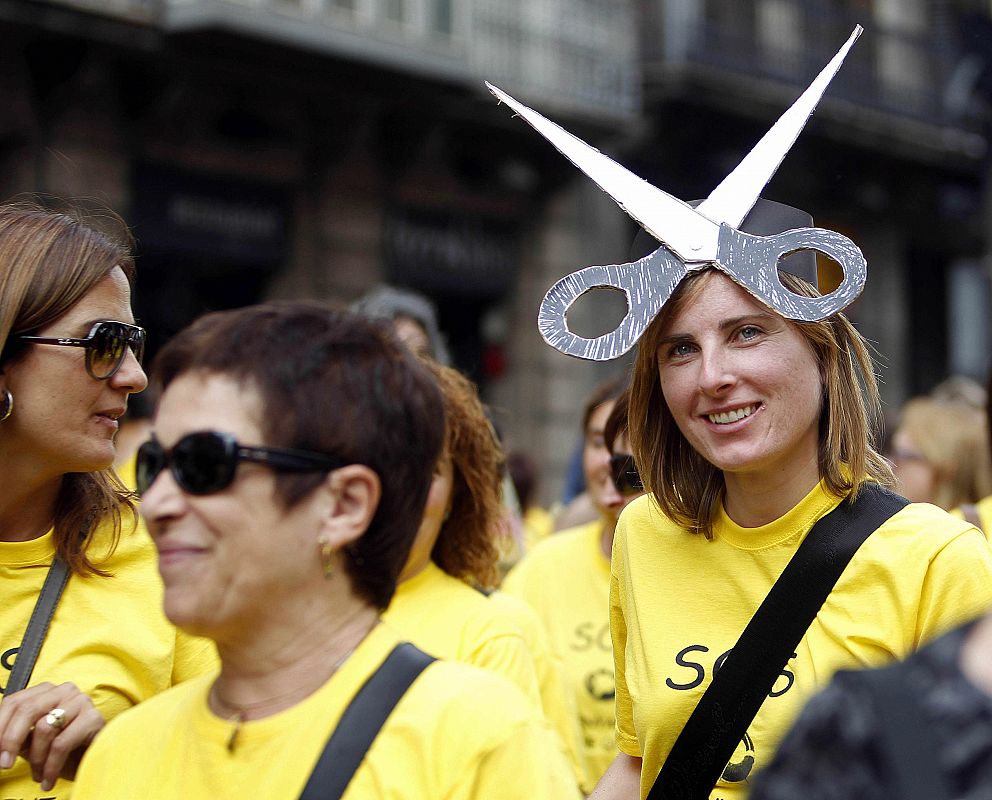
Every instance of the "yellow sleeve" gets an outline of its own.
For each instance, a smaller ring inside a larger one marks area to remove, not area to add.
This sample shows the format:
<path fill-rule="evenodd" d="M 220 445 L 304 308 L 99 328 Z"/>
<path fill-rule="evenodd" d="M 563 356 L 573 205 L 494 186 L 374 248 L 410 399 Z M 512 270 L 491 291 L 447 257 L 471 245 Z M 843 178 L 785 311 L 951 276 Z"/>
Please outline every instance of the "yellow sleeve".
<path fill-rule="evenodd" d="M 616 529 L 611 565 L 610 594 L 610 626 L 613 649 L 615 682 L 616 738 L 618 749 L 625 754 L 637 757 L 641 757 L 641 750 L 634 730 L 632 712 L 632 703 L 626 683 L 626 654 L 627 628 L 624 614 L 620 571 L 623 564 L 624 529 L 622 521 Z"/>
<path fill-rule="evenodd" d="M 534 661 L 522 637 L 518 634 L 503 634 L 488 638 L 473 652 L 468 660 L 473 665 L 496 673 L 508 679 L 518 687 L 538 710 L 542 709 L 541 699 Z"/>
<path fill-rule="evenodd" d="M 497 746 L 477 760 L 475 764 L 468 765 L 464 779 L 449 796 L 453 800 L 564 800 L 577 800 L 581 797 L 570 766 L 553 741 L 549 730 L 535 722 L 518 726 Z"/>
<path fill-rule="evenodd" d="M 107 784 L 112 782 L 112 776 L 120 771 L 120 764 L 112 758 L 112 751 L 101 743 L 110 743 L 103 730 L 86 750 L 72 786 L 72 800 L 105 800 L 116 795 Z M 109 738 L 113 738 L 112 732 Z"/>
<path fill-rule="evenodd" d="M 579 744 L 581 732 L 573 695 L 567 691 L 563 665 L 552 650 L 544 624 L 534 608 L 520 596 L 510 594 L 501 588 L 489 595 L 489 602 L 508 614 L 522 635 L 533 662 L 544 716 L 559 736 L 563 750 L 573 767 L 580 783 L 586 782 L 586 768 Z"/>
<path fill-rule="evenodd" d="M 512 567 L 503 580 L 499 588 L 499 590 L 528 602 L 526 583 L 527 564 L 530 562 L 525 558 Z"/>
<path fill-rule="evenodd" d="M 571 764 L 576 778 L 581 785 L 585 785 L 589 779 L 583 751 L 579 744 L 582 735 L 573 696 L 567 692 L 565 686 L 564 669 L 559 660 L 549 651 L 542 675 L 542 667 L 538 667 L 543 709 L 548 722 L 552 725 L 561 740 L 563 751 Z"/>
<path fill-rule="evenodd" d="M 922 586 L 914 645 L 918 647 L 942 633 L 992 608 L 992 548 L 983 533 L 972 527 L 959 535 L 954 537 L 933 555 Z"/>
<path fill-rule="evenodd" d="M 213 641 L 200 637 L 192 636 L 177 629 L 172 677 L 172 686 L 199 675 L 219 670 L 220 664 L 219 658 Z"/>

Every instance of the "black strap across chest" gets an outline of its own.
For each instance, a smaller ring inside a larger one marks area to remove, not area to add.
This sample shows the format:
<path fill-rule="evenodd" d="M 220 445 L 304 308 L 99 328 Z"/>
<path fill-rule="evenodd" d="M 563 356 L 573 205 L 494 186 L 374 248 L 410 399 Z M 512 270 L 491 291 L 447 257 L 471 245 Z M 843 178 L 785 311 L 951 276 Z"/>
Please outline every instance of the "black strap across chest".
<path fill-rule="evenodd" d="M 854 500 L 843 501 L 812 528 L 744 630 L 697 705 L 675 743 L 648 796 L 648 800 L 706 800 L 768 694 L 850 560 L 870 534 L 909 502 L 875 483 L 863 486 Z"/>
<path fill-rule="evenodd" d="M 5 696 L 12 694 L 25 688 L 29 681 L 56 608 L 70 575 L 70 570 L 66 562 L 55 555 L 46 577 L 19 647 L 14 666 L 4 691 Z"/>
<path fill-rule="evenodd" d="M 299 800 L 339 800 L 344 792 L 383 725 L 397 704 L 415 680 L 434 659 L 408 642 L 397 645 L 361 688 L 349 704 L 328 741 L 301 795 Z"/>

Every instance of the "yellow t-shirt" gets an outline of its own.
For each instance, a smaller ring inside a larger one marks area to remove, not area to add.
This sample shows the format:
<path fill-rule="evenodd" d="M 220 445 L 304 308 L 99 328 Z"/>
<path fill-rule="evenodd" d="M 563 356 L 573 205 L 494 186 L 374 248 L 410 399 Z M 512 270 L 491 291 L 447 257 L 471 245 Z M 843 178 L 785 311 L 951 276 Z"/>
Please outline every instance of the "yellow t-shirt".
<path fill-rule="evenodd" d="M 554 521 L 552 515 L 546 510 L 538 506 L 531 506 L 522 516 L 525 550 L 527 554 L 539 543 L 551 535 L 554 530 Z"/>
<path fill-rule="evenodd" d="M 637 500 L 622 513 L 614 541 L 610 602 L 611 625 L 616 666 L 617 744 L 624 753 L 642 757 L 641 796 L 645 797 L 680 731 L 718 667 L 813 524 L 841 502 L 819 484 L 789 513 L 768 525 L 748 530 L 735 525 L 721 509 L 712 541 L 682 530 L 662 515 L 650 496 Z M 904 657 L 936 635 L 992 606 L 992 549 L 976 528 L 929 504 L 912 504 L 897 513 L 869 537 L 848 565 L 740 743 L 711 797 L 732 800 L 746 797 L 749 777 L 770 760 L 779 740 L 811 694 L 841 668 L 860 668 Z"/>
<path fill-rule="evenodd" d="M 562 750 L 572 765 L 579 785 L 585 787 L 587 782 L 585 764 L 579 747 L 580 733 L 574 703 L 566 690 L 562 665 L 551 649 L 547 634 L 535 611 L 525 602 L 519 598 L 503 591 L 494 591 L 489 596 L 489 602 L 497 606 L 519 629 L 533 658 L 544 715 L 558 735 Z"/>
<path fill-rule="evenodd" d="M 583 736 L 582 750 L 588 776 L 582 788 L 589 793 L 617 754 L 615 734 L 613 658 L 609 627 L 610 562 L 601 551 L 602 522 L 598 520 L 556 534 L 540 544 L 509 573 L 503 585 L 504 590 L 523 599 L 534 609 L 546 627 L 552 649 L 563 665 L 567 685 L 574 699 Z"/>
<path fill-rule="evenodd" d="M 216 669 L 218 662 L 213 642 L 181 634 L 166 620 L 162 608 L 162 583 L 158 572 L 155 548 L 143 524 L 134 525 L 126 516 L 115 553 L 104 561 L 113 533 L 109 524 L 98 529 L 88 552 L 100 567 L 112 573 L 110 577 L 71 575 L 58 605 L 29 684 L 74 682 L 107 720 L 183 680 Z M 54 548 L 52 531 L 40 538 L 25 542 L 0 542 L 0 589 L 3 599 L 0 621 L 0 679 L 5 687 L 24 632 L 52 560 Z M 12 769 L 0 771 L 0 797 L 32 800 L 43 795 L 32 779 L 28 762 L 19 758 Z M 68 798 L 73 783 L 61 780 L 44 798 Z"/>
<path fill-rule="evenodd" d="M 341 668 L 309 698 L 285 711 L 263 719 L 242 724 L 232 753 L 227 748 L 233 723 L 213 715 L 206 704 L 212 677 L 194 680 L 161 695 L 118 718 L 94 741 L 81 766 L 74 800 L 207 800 L 299 797 L 329 737 L 351 699 L 400 640 L 387 624 L 376 627 Z M 578 797 L 568 765 L 557 751 L 550 730 L 513 686 L 488 672 L 457 663 L 434 662 L 418 677 L 387 719 L 345 793 L 342 800 L 539 800 Z"/>
<path fill-rule="evenodd" d="M 136 491 L 137 484 L 136 469 L 137 452 L 135 451 L 117 470 L 118 476 L 127 488 Z"/>
<path fill-rule="evenodd" d="M 463 582 L 447 574 L 431 562 L 421 572 L 400 584 L 383 618 L 406 638 L 422 650 L 438 658 L 462 662 L 495 672 L 517 685 L 537 708 L 542 708 L 534 662 L 520 631 L 508 617 L 484 595 Z"/>

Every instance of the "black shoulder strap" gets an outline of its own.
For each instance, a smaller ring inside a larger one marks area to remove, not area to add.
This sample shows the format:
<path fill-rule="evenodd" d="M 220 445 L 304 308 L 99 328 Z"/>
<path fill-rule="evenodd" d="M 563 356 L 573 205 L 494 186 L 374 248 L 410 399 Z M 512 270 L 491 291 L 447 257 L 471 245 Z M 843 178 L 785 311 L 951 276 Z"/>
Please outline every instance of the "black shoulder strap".
<path fill-rule="evenodd" d="M 905 682 L 905 666 L 901 663 L 881 668 L 852 673 L 848 676 L 862 682 L 868 689 L 873 699 L 879 723 L 879 742 L 885 761 L 886 786 L 889 796 L 903 800 L 947 800 L 951 797 L 938 761 L 937 741 L 932 728 L 924 718 L 917 694 Z"/>
<path fill-rule="evenodd" d="M 409 643 L 398 644 L 357 693 L 346 709 L 326 745 L 301 795 L 299 800 L 338 800 L 343 794 L 381 728 L 399 701 L 419 675 L 434 659 Z"/>
<path fill-rule="evenodd" d="M 21 642 L 8 682 L 4 690 L 4 696 L 9 695 L 26 687 L 33 671 L 38 656 L 45 639 L 52 618 L 70 574 L 68 564 L 56 555 L 49 569 Z"/>
<path fill-rule="evenodd" d="M 739 640 L 707 688 L 676 741 L 648 796 L 649 800 L 706 800 L 778 677 L 854 554 L 873 531 L 907 504 L 907 500 L 875 484 L 865 484 L 853 500 L 842 502 L 814 525 L 746 627 Z"/>

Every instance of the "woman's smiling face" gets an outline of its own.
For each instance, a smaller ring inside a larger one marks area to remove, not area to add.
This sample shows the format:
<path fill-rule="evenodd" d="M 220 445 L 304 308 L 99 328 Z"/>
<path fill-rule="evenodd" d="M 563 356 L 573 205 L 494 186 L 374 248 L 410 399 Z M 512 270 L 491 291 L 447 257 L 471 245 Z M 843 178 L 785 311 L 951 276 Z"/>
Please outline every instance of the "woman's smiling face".
<path fill-rule="evenodd" d="M 164 603 L 165 613 L 175 625 L 215 639 L 243 633 L 257 623 L 260 603 L 275 607 L 323 582 L 317 544 L 319 492 L 314 492 L 287 510 L 276 494 L 276 471 L 262 464 L 239 462 L 233 482 L 223 490 L 199 496 L 180 489 L 169 469 L 161 472 L 143 494 L 141 512 L 159 552 L 159 570 L 165 586 Z M 266 445 L 261 424 L 265 410 L 258 390 L 226 375 L 188 372 L 172 381 L 161 397 L 155 419 L 155 436 L 168 451 L 184 436 L 197 431 L 216 431 L 233 435 L 242 445 Z"/>
<path fill-rule="evenodd" d="M 702 277 L 699 293 L 672 317 L 663 331 L 657 353 L 661 389 L 678 428 L 697 452 L 721 471 L 743 475 L 788 471 L 816 464 L 822 395 L 822 380 L 815 354 L 799 328 L 757 301 L 744 289 L 716 269 Z"/>

